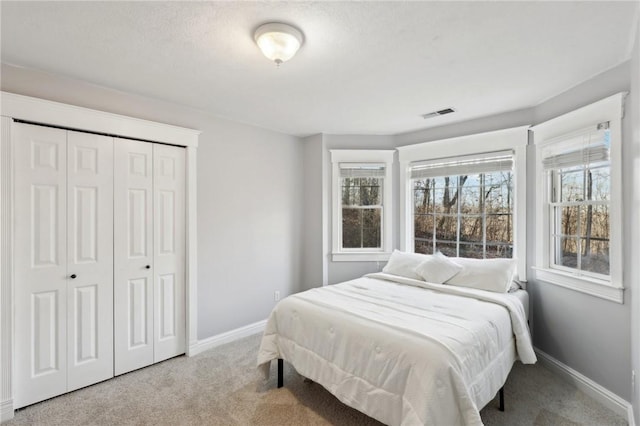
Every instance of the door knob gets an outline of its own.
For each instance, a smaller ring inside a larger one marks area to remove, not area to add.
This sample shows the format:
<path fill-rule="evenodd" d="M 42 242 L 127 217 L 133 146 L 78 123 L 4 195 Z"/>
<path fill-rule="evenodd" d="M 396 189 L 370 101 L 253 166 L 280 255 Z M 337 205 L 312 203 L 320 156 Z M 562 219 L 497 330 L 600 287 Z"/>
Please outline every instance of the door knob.
<path fill-rule="evenodd" d="M 75 274 L 71 274 L 70 277 L 72 279 L 74 279 L 78 276 Z"/>
<path fill-rule="evenodd" d="M 150 269 L 150 265 L 146 265 L 145 268 L 146 269 Z"/>

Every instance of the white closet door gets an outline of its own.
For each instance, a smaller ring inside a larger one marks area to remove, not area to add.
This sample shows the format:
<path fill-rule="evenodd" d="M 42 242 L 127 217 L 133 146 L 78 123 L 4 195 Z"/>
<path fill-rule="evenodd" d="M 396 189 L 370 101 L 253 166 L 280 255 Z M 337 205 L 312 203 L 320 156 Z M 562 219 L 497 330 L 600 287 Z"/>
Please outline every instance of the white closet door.
<path fill-rule="evenodd" d="M 113 377 L 113 176 L 113 138 L 99 135 L 69 131 L 67 137 L 67 273 L 67 343 L 68 377 L 67 392 Z"/>
<path fill-rule="evenodd" d="M 185 206 L 186 179 L 185 174 L 185 149 L 167 145 L 153 144 L 154 167 L 154 278 L 155 282 L 154 297 L 154 362 L 158 362 L 185 352 L 185 261 L 186 257 Z"/>
<path fill-rule="evenodd" d="M 14 212 L 15 234 L 15 340 L 16 344 L 15 371 L 15 397 L 14 408 L 19 408 L 65 392 L 67 388 L 67 350 L 66 341 L 67 319 L 67 294 L 66 215 L 66 131 L 58 129 L 22 124 L 13 124 L 12 131 L 16 133 L 13 141 L 15 169 L 15 208 Z"/>
<path fill-rule="evenodd" d="M 123 139 L 117 139 L 115 145 L 115 191 L 114 206 L 116 214 L 114 219 L 115 268 L 114 297 L 115 375 L 122 374 L 154 363 L 153 340 L 153 176 L 153 144 Z"/>

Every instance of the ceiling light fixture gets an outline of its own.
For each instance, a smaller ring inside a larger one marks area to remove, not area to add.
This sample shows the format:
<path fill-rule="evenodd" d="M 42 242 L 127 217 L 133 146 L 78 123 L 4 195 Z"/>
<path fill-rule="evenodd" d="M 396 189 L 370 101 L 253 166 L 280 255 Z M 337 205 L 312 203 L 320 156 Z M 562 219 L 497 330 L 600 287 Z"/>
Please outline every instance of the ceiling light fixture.
<path fill-rule="evenodd" d="M 261 26 L 255 31 L 254 38 L 257 44 L 265 56 L 276 63 L 277 66 L 290 59 L 296 54 L 303 42 L 303 35 L 299 30 L 289 25 L 281 23 L 268 23 Z"/>

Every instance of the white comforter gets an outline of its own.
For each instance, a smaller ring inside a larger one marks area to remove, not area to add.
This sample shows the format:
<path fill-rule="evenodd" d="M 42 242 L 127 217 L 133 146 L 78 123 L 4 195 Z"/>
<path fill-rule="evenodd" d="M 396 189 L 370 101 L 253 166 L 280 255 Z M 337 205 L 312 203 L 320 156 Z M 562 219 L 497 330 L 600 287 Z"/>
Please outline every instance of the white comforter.
<path fill-rule="evenodd" d="M 285 298 L 275 307 L 268 320 L 258 355 L 258 363 L 268 375 L 269 361 L 280 357 L 291 363 L 300 374 L 322 385 L 344 403 L 374 418 L 391 425 L 432 425 L 483 424 L 478 411 L 491 400 L 503 384 L 517 356 L 524 363 L 535 363 L 535 358 L 522 304 L 513 296 L 457 287 L 422 282 L 381 273 L 377 273 L 344 283 L 314 289 Z"/>

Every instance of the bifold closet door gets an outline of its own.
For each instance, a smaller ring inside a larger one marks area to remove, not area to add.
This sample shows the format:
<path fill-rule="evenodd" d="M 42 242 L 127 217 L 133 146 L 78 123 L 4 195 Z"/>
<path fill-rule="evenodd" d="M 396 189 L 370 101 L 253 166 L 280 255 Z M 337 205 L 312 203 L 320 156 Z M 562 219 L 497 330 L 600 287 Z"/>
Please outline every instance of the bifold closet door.
<path fill-rule="evenodd" d="M 14 199 L 15 237 L 15 333 L 16 337 L 15 408 L 21 407 L 113 376 L 112 316 L 113 214 L 112 194 L 113 188 L 113 138 L 24 124 L 12 126 L 15 169 Z"/>
<path fill-rule="evenodd" d="M 185 352 L 186 325 L 185 320 L 185 184 L 185 149 L 176 147 L 129 140 L 118 140 L 115 149 L 115 242 L 115 374 L 122 374 L 180 354 Z"/>
<path fill-rule="evenodd" d="M 15 396 L 14 407 L 19 408 L 67 392 L 67 302 L 66 205 L 66 131 L 45 127 L 13 123 L 12 128 L 15 173 L 14 186 L 14 230 L 15 350 L 14 386 Z"/>
<path fill-rule="evenodd" d="M 115 146 L 115 187 L 114 208 L 116 212 L 114 221 L 115 235 L 114 330 L 115 374 L 119 375 L 152 364 L 154 360 L 153 305 L 153 168 L 153 144 L 119 138 Z"/>
<path fill-rule="evenodd" d="M 185 206 L 186 178 L 186 149 L 178 147 L 158 144 L 153 144 L 154 202 L 154 278 L 155 282 L 154 295 L 154 362 L 158 362 L 185 352 L 186 324 L 185 289 L 186 233 L 186 210 Z"/>
<path fill-rule="evenodd" d="M 67 135 L 67 341 L 68 379 L 67 392 L 113 377 L 113 215 L 113 138 L 99 135 L 69 131 Z"/>

